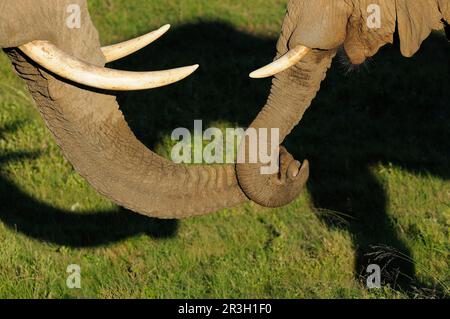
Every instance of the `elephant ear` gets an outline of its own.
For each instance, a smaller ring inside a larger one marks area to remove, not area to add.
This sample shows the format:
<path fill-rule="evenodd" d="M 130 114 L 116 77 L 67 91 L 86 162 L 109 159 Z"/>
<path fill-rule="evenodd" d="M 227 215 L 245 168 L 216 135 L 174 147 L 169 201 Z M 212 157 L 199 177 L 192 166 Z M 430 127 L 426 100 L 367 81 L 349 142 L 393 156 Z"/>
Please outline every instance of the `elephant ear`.
<path fill-rule="evenodd" d="M 347 37 L 344 43 L 345 50 L 352 63 L 359 64 L 363 62 L 368 57 L 372 56 L 377 53 L 379 49 L 387 43 L 393 43 L 393 35 L 395 31 L 396 13 L 395 2 L 392 0 L 357 0 L 356 4 L 347 26 Z"/>
<path fill-rule="evenodd" d="M 442 29 L 442 15 L 439 9 L 439 3 L 435 0 L 423 0 L 419 1 L 413 0 L 396 0 L 398 25 L 398 29 L 401 45 L 401 52 L 405 57 L 410 57 L 418 51 L 423 41 L 429 36 L 432 31 Z M 440 0 L 440 4 L 445 8 L 447 15 L 449 12 L 449 7 L 448 0 Z"/>

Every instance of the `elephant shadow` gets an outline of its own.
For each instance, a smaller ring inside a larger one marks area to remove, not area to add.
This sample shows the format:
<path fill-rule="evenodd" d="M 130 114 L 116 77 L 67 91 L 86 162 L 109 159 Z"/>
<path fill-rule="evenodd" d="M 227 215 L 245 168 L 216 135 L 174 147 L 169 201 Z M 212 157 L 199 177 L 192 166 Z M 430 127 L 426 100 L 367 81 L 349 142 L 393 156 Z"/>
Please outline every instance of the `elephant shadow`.
<path fill-rule="evenodd" d="M 408 258 L 390 258 L 383 267 L 387 279 L 395 271 L 395 284 L 404 287 L 417 282 L 411 252 L 398 233 L 388 213 L 388 200 L 386 191 L 372 170 L 379 164 L 394 165 L 415 174 L 430 174 L 446 180 L 450 177 L 448 151 L 450 147 L 450 128 L 448 124 L 450 93 L 448 89 L 450 65 L 448 59 L 450 49 L 442 35 L 432 35 L 424 44 L 420 52 L 411 59 L 401 57 L 397 43 L 385 48 L 369 63 L 348 75 L 342 69 L 349 69 L 345 62 L 336 59 L 317 97 L 300 124 L 285 141 L 288 150 L 299 159 L 308 158 L 311 163 L 311 176 L 307 186 L 316 209 L 346 213 L 347 221 L 342 225 L 326 215 L 318 215 L 328 227 L 344 227 L 351 233 L 356 251 L 356 268 L 358 274 L 362 274 L 371 260 L 374 247 L 391 247 Z M 248 78 L 248 72 L 265 64 L 273 58 L 276 38 L 244 33 L 225 23 L 205 21 L 178 27 L 150 46 L 127 58 L 113 63 L 112 67 L 131 70 L 163 69 L 198 63 L 202 66 L 193 76 L 172 86 L 143 92 L 117 93 L 119 103 L 127 121 L 139 140 L 154 149 L 162 139 L 178 127 L 192 128 L 194 119 L 202 119 L 205 127 L 219 123 L 228 123 L 242 127 L 248 125 L 265 103 L 270 87 L 270 80 L 252 80 Z M 141 232 L 157 238 L 176 236 L 177 221 L 156 221 L 123 210 L 115 212 L 95 212 L 79 215 L 57 209 L 32 199 L 8 181 L 0 180 L 1 207 L 0 220 L 31 237 L 68 246 L 92 246 L 112 242 Z M 0 167 L 4 162 L 38 155 L 34 154 L 14 154 L 0 160 Z M 8 204 L 11 198 L 15 199 L 13 204 Z"/>

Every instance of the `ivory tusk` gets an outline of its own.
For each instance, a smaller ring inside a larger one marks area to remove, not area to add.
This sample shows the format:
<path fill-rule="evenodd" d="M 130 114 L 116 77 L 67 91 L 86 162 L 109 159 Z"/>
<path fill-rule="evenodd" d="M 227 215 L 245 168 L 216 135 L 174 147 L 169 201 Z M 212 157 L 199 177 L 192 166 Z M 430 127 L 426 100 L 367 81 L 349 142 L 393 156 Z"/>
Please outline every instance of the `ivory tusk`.
<path fill-rule="evenodd" d="M 272 76 L 277 74 L 287 69 L 300 62 L 311 50 L 310 48 L 300 45 L 299 45 L 294 48 L 290 50 L 284 55 L 275 61 L 249 74 L 251 78 L 264 78 Z"/>
<path fill-rule="evenodd" d="M 170 26 L 171 25 L 167 24 L 158 29 L 154 31 L 139 37 L 123 42 L 113 45 L 102 47 L 102 51 L 106 59 L 107 63 L 112 62 L 127 56 L 143 48 L 151 43 L 155 41 L 159 38 L 169 30 Z"/>
<path fill-rule="evenodd" d="M 149 72 L 133 72 L 110 69 L 93 65 L 83 61 L 66 53 L 48 41 L 33 41 L 19 47 L 27 56 L 44 68 L 61 77 L 79 84 L 100 89 L 125 91 L 150 89 L 168 85 L 181 80 L 193 73 L 199 66 L 195 65 L 168 70 Z"/>

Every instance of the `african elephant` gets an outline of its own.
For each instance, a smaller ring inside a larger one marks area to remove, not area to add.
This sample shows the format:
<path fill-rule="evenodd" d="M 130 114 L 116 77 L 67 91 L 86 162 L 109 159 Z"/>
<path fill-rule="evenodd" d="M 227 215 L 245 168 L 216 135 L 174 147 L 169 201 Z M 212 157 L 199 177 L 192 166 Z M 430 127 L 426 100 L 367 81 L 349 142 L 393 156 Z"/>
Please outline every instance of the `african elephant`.
<path fill-rule="evenodd" d="M 260 174 L 261 164 L 241 163 L 237 164 L 188 166 L 175 164 L 153 153 L 137 140 L 126 123 L 112 92 L 119 90 L 130 90 L 154 88 L 180 80 L 194 72 L 198 65 L 165 71 L 136 73 L 107 69 L 105 63 L 118 59 L 145 46 L 167 31 L 167 26 L 140 38 L 116 45 L 101 48 L 97 31 L 90 18 L 86 0 L 5 0 L 0 3 L 0 45 L 8 55 L 18 75 L 25 80 L 42 116 L 64 154 L 74 167 L 99 192 L 120 205 L 144 215 L 161 218 L 181 218 L 204 214 L 251 200 L 267 207 L 283 206 L 296 198 L 306 182 L 309 172 L 307 160 L 302 165 L 283 149 L 280 154 L 280 173 L 271 175 Z M 442 29 L 450 19 L 450 0 L 290 0 L 278 42 L 276 60 L 269 65 L 252 73 L 252 77 L 274 76 L 270 95 L 265 106 L 250 126 L 254 128 L 279 128 L 281 143 L 299 122 L 319 90 L 338 48 L 343 47 L 351 62 L 358 65 L 374 54 L 384 45 L 392 42 L 397 26 L 403 56 L 412 56 L 432 30 Z M 81 22 L 76 28 L 67 26 L 67 14 L 69 6 L 78 5 Z M 375 4 L 380 11 L 380 23 L 373 26 L 368 23 Z"/>

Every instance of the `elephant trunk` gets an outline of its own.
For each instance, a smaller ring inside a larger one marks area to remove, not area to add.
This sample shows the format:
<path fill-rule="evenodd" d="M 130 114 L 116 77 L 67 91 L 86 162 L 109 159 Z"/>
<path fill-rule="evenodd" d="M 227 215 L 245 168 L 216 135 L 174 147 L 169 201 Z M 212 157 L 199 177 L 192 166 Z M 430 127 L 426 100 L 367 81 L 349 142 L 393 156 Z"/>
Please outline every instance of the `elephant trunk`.
<path fill-rule="evenodd" d="M 239 187 L 236 177 L 234 165 L 177 165 L 153 153 L 137 140 L 125 121 L 114 96 L 83 89 L 55 78 L 27 59 L 20 50 L 10 48 L 7 52 L 18 74 L 25 80 L 41 114 L 67 159 L 71 162 L 77 171 L 99 192 L 124 207 L 148 216 L 160 218 L 184 218 L 208 213 L 227 207 L 231 207 L 248 200 Z"/>

